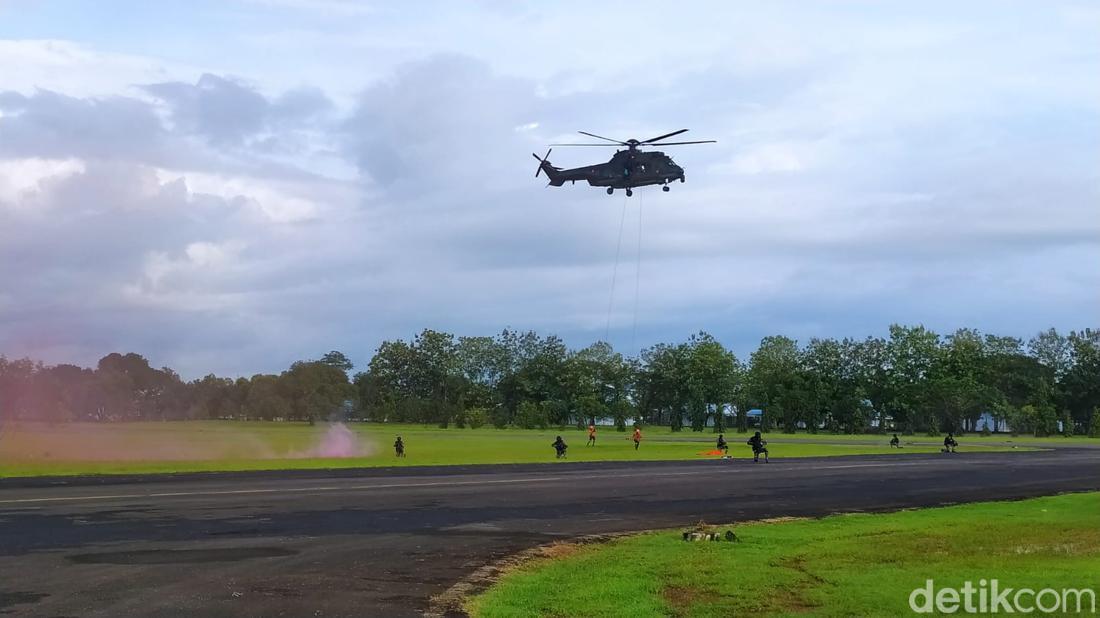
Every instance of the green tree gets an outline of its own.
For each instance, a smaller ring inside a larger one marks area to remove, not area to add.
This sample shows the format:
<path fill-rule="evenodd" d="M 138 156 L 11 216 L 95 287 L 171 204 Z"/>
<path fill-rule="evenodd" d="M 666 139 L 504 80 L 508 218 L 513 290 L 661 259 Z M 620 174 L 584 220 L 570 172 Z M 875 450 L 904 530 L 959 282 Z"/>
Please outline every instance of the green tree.
<path fill-rule="evenodd" d="M 260 374 L 252 376 L 243 406 L 246 416 L 250 418 L 266 420 L 283 420 L 291 416 L 291 408 L 288 400 L 284 398 L 279 389 L 279 377 L 275 375 L 267 375 Z"/>
<path fill-rule="evenodd" d="M 869 337 L 861 342 L 853 342 L 850 352 L 850 362 L 856 385 L 861 395 L 870 407 L 870 414 L 874 414 L 877 420 L 876 426 L 879 432 L 885 432 L 889 427 L 887 418 L 890 414 L 892 387 L 888 362 L 888 351 L 886 339 Z"/>
<path fill-rule="evenodd" d="M 886 345 L 887 380 L 889 387 L 889 407 L 895 419 L 906 432 L 922 431 L 935 432 L 936 420 L 921 404 L 923 393 L 927 387 L 929 375 L 937 361 L 940 352 L 938 335 L 922 326 L 910 327 L 895 324 L 890 326 L 890 335 Z"/>
<path fill-rule="evenodd" d="M 658 344 L 642 351 L 642 368 L 639 373 L 637 391 L 639 416 L 649 422 L 669 425 L 672 431 L 681 431 L 684 418 L 692 402 L 688 376 L 688 346 L 684 344 L 676 345 Z"/>
<path fill-rule="evenodd" d="M 521 428 L 528 429 L 547 429 L 549 425 L 550 421 L 547 409 L 545 405 L 531 401 L 523 401 L 518 408 L 516 416 L 516 422 Z"/>
<path fill-rule="evenodd" d="M 818 425 L 823 422 L 832 430 L 856 433 L 864 429 L 868 422 L 868 407 L 860 381 L 861 375 L 859 364 L 861 350 L 858 343 L 848 339 L 839 342 L 832 339 L 812 339 L 802 353 L 802 364 L 812 377 L 806 382 L 813 391 L 808 401 L 818 404 L 806 420 L 811 431 L 816 432 Z"/>
<path fill-rule="evenodd" d="M 1065 370 L 1060 383 L 1060 398 L 1063 407 L 1069 410 L 1074 420 L 1082 425 L 1088 425 L 1093 410 L 1100 405 L 1100 330 L 1087 329 L 1079 332 L 1071 332 L 1068 338 L 1070 354 L 1070 364 Z"/>
<path fill-rule="evenodd" d="M 315 361 L 310 362 L 300 361 L 292 364 L 290 368 L 278 377 L 278 392 L 286 401 L 292 418 L 313 423 L 318 420 L 328 419 L 332 420 L 341 419 L 353 397 L 355 392 L 349 381 L 346 373 L 338 367 Z"/>
<path fill-rule="evenodd" d="M 751 354 L 746 378 L 750 400 L 764 411 L 761 422 L 766 430 L 776 422 L 793 429 L 798 413 L 787 406 L 800 406 L 805 401 L 803 376 L 797 376 L 800 362 L 800 354 L 795 340 L 782 336 L 770 336 L 764 338 L 757 349 Z"/>
<path fill-rule="evenodd" d="M 339 369 L 345 372 L 350 372 L 354 367 L 354 365 L 346 355 L 339 351 L 333 350 L 323 355 L 319 362 Z"/>
<path fill-rule="evenodd" d="M 1071 345 L 1067 338 L 1058 333 L 1056 329 L 1052 328 L 1041 332 L 1029 341 L 1028 348 L 1030 355 L 1043 365 L 1050 368 L 1057 379 L 1061 378 L 1072 365 Z"/>
<path fill-rule="evenodd" d="M 705 331 L 692 336 L 687 345 L 684 370 L 688 388 L 693 430 L 700 431 L 704 428 L 710 416 L 714 416 L 714 432 L 724 432 L 725 410 L 732 402 L 739 378 L 739 364 L 736 356 Z"/>

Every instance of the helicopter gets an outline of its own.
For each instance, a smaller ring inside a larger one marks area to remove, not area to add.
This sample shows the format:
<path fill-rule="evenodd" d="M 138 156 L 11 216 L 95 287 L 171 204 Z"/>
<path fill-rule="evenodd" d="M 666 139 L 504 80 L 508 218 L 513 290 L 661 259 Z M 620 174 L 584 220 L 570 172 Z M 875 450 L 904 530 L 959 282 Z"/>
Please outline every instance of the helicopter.
<path fill-rule="evenodd" d="M 675 163 L 672 158 L 659 151 L 641 151 L 638 147 L 715 143 L 717 140 L 709 140 L 656 143 L 662 140 L 684 133 L 689 129 L 682 129 L 646 140 L 632 139 L 621 141 L 582 131 L 577 132 L 590 137 L 600 139 L 612 143 L 553 144 L 543 157 L 531 153 L 540 162 L 535 177 L 544 172 L 550 180 L 549 186 L 562 186 L 566 181 L 573 183 L 583 179 L 591 186 L 607 187 L 606 193 L 611 196 L 616 188 L 624 189 L 627 197 L 633 196 L 632 188 L 650 185 L 661 185 L 664 192 L 670 191 L 669 183 L 677 179 L 685 183 L 684 169 Z M 618 150 L 608 162 L 577 168 L 565 169 L 554 166 L 547 160 L 554 146 L 577 146 L 598 147 L 625 146 L 626 150 Z"/>

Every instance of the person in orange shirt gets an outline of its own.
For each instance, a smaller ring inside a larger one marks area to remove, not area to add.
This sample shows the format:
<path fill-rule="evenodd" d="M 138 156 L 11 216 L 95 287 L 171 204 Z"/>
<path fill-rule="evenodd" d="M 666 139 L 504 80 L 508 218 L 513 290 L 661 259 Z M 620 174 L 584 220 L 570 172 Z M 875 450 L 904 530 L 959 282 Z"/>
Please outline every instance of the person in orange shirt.
<path fill-rule="evenodd" d="M 633 434 L 633 438 L 634 446 L 635 450 L 638 450 L 642 437 L 642 435 L 639 427 L 635 427 Z"/>
<path fill-rule="evenodd" d="M 596 442 L 596 428 L 594 424 L 590 423 L 588 427 L 588 439 L 587 446 L 594 446 Z"/>

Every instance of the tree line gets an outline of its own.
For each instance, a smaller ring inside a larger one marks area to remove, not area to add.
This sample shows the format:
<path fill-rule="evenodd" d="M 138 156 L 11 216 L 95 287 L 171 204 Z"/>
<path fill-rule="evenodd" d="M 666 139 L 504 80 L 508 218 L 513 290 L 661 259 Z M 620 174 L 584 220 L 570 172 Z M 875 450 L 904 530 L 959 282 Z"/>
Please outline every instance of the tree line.
<path fill-rule="evenodd" d="M 624 430 L 628 424 L 666 425 L 675 430 L 732 430 L 861 432 L 894 430 L 909 433 L 1011 429 L 1015 433 L 1100 435 L 1100 330 L 1085 329 L 1064 335 L 1051 328 L 1026 341 L 961 329 L 944 337 L 921 326 L 892 325 L 888 336 L 853 339 L 813 338 L 803 345 L 785 336 L 766 336 L 747 359 L 741 359 L 704 331 L 676 344 L 657 344 L 630 358 L 603 342 L 572 350 L 557 336 L 507 330 L 496 336 L 461 337 L 426 329 L 409 340 L 383 341 L 363 371 L 352 374 L 353 364 L 337 350 L 313 360 L 295 362 L 283 373 L 232 379 L 212 375 L 186 382 L 170 368 L 155 369 L 140 354 L 108 354 L 92 368 L 0 358 L 0 418 L 69 421 L 236 419 L 315 421 L 334 418 L 425 423 L 447 426 L 547 428 L 609 421 Z"/>

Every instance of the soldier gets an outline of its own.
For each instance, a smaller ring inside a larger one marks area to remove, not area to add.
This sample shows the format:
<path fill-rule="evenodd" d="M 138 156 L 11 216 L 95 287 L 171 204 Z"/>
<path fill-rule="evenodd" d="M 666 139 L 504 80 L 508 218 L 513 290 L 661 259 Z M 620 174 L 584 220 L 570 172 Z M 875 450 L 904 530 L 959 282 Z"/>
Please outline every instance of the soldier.
<path fill-rule="evenodd" d="M 958 445 L 951 432 L 950 431 L 944 440 L 944 445 L 943 452 L 948 453 L 952 453 L 956 452 L 956 448 Z"/>
<path fill-rule="evenodd" d="M 719 434 L 716 445 L 716 449 L 723 452 L 723 458 L 728 457 L 728 445 L 725 439 L 723 434 Z"/>
<path fill-rule="evenodd" d="M 405 446 L 401 437 L 398 435 L 394 444 L 395 453 L 396 457 L 402 458 L 406 456 L 405 453 Z"/>
<path fill-rule="evenodd" d="M 891 440 L 890 441 L 890 446 L 893 448 L 900 448 L 900 441 L 897 435 L 898 434 L 893 434 L 893 436 Z"/>
<path fill-rule="evenodd" d="M 556 459 L 566 458 L 566 451 L 568 447 L 560 435 L 555 438 L 556 439 L 552 444 L 556 452 Z"/>
<path fill-rule="evenodd" d="M 754 458 L 754 462 L 758 462 L 761 452 L 765 458 L 765 463 L 768 463 L 768 451 L 766 447 L 767 442 L 762 439 L 761 432 L 757 431 L 746 443 L 752 447 Z"/>

